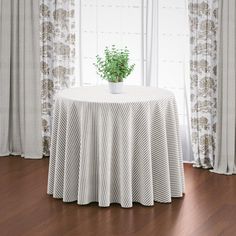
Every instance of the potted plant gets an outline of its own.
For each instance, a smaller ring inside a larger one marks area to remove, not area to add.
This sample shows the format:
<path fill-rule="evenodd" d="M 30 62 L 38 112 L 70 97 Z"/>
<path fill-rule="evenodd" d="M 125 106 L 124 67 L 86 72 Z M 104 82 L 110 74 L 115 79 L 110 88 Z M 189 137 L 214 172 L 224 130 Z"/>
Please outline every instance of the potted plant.
<path fill-rule="evenodd" d="M 110 49 L 106 46 L 104 53 L 106 58 L 102 59 L 98 54 L 96 57 L 96 64 L 93 64 L 96 66 L 98 75 L 103 79 L 107 80 L 109 84 L 109 88 L 111 93 L 115 94 L 122 93 L 123 84 L 123 80 L 127 78 L 133 70 L 135 65 L 136 64 L 129 65 L 129 52 L 127 48 L 123 49 L 117 49 L 114 44 Z"/>

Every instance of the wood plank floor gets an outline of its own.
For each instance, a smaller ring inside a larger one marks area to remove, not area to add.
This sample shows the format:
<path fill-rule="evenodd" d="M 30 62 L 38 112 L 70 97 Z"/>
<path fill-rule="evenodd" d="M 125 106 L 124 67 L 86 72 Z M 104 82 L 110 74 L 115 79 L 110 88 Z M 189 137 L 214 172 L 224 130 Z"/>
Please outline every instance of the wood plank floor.
<path fill-rule="evenodd" d="M 36 236 L 38 235 L 59 236 L 69 235 L 74 236 L 85 236 L 89 235 L 104 236 L 122 235 L 149 236 L 155 235 L 162 236 L 181 236 L 188 235 L 205 236 L 227 235 L 232 236 L 236 235 L 236 176 L 226 176 L 214 174 L 206 170 L 196 169 L 185 163 L 186 193 L 183 199 L 174 199 L 172 204 L 163 204 L 157 203 L 152 207 L 147 207 L 137 204 L 131 209 L 122 209 L 119 205 L 115 204 L 108 208 L 99 208 L 96 203 L 85 206 L 79 206 L 75 203 L 64 203 L 60 200 L 56 200 L 46 194 L 47 177 L 48 167 L 48 159 L 36 160 L 28 160 L 18 157 L 0 157 L 0 236 Z"/>

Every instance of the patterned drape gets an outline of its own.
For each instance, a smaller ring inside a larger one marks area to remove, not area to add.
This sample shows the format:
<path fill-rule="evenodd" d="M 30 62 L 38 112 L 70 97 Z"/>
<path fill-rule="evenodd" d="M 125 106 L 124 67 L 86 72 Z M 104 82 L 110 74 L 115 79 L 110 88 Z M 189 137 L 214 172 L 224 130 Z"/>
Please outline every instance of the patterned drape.
<path fill-rule="evenodd" d="M 54 97 L 57 91 L 71 86 L 74 82 L 74 68 L 75 46 L 75 0 L 41 0 L 40 7 L 40 23 L 41 27 L 40 31 L 41 67 L 41 101 L 42 105 L 43 145 L 43 155 L 49 155 L 51 125 L 51 121 Z"/>
<path fill-rule="evenodd" d="M 190 37 L 191 47 L 191 59 L 190 63 L 191 73 L 191 116 L 193 149 L 196 167 L 212 168 L 215 155 L 216 131 L 216 116 L 217 82 L 216 74 L 217 76 L 217 24 L 218 0 L 189 0 Z"/>

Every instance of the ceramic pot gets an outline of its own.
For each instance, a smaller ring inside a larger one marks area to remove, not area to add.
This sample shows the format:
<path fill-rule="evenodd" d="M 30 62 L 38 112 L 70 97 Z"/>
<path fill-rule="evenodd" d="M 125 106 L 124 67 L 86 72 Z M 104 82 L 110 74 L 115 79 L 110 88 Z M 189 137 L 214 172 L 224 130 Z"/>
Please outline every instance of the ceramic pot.
<path fill-rule="evenodd" d="M 109 87 L 110 93 L 114 94 L 118 94 L 122 93 L 123 87 L 123 82 L 116 82 L 118 83 L 112 82 L 107 82 L 109 83 Z"/>

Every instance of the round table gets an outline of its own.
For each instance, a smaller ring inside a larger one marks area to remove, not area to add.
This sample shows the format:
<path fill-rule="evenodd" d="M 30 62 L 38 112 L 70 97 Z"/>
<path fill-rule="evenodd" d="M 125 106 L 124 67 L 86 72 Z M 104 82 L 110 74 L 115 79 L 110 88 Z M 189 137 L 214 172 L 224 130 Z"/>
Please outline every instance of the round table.
<path fill-rule="evenodd" d="M 107 86 L 95 86 L 68 89 L 61 92 L 56 96 L 54 109 L 48 182 L 48 193 L 55 198 L 62 198 L 64 202 L 77 201 L 78 204 L 87 204 L 93 202 L 98 202 L 99 206 L 106 207 L 113 203 L 119 203 L 123 207 L 132 207 L 133 202 L 138 202 L 147 206 L 153 205 L 154 201 L 168 203 L 172 197 L 182 197 L 184 192 L 184 179 L 182 153 L 180 142 L 177 109 L 174 95 L 170 92 L 162 89 L 133 86 L 125 86 L 123 94 L 110 94 Z"/>

